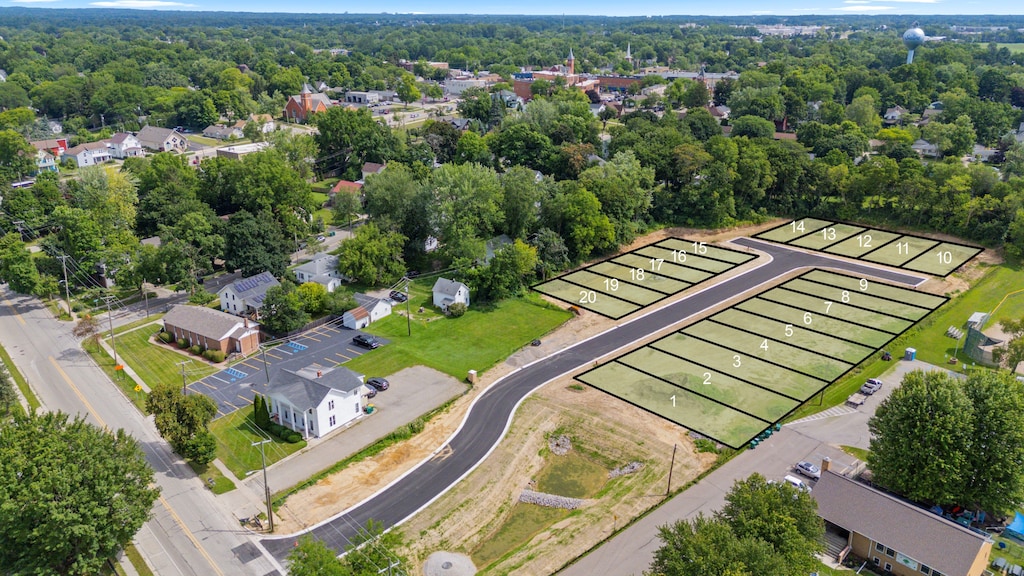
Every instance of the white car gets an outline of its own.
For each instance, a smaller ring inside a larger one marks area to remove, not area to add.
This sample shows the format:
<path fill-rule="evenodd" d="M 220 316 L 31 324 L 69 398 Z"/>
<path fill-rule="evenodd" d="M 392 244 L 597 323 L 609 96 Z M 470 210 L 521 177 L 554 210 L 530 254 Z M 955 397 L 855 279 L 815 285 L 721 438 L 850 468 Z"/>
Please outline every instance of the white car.
<path fill-rule="evenodd" d="M 821 475 L 820 469 L 812 463 L 805 461 L 799 461 L 794 467 L 795 471 L 799 474 L 815 480 L 820 479 Z"/>
<path fill-rule="evenodd" d="M 882 381 L 877 379 L 872 378 L 867 380 L 865 384 L 861 387 L 860 392 L 866 395 L 871 395 L 878 391 L 883 385 Z"/>

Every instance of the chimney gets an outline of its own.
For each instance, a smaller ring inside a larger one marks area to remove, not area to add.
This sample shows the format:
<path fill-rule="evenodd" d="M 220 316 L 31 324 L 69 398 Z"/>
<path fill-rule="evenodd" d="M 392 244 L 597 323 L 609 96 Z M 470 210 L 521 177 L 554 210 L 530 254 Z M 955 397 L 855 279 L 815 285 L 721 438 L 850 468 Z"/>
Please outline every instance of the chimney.
<path fill-rule="evenodd" d="M 826 456 L 822 460 L 822 462 L 820 468 L 822 473 L 829 471 L 831 462 L 831 458 Z"/>

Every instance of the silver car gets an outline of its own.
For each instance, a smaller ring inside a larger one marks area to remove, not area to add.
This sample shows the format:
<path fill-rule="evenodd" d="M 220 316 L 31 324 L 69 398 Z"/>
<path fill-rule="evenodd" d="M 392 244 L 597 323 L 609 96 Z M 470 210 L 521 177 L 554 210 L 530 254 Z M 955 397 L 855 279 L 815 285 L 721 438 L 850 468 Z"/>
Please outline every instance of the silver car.
<path fill-rule="evenodd" d="M 801 461 L 796 464 L 794 468 L 797 473 L 804 476 L 815 480 L 820 479 L 821 473 L 820 469 L 812 463 L 805 461 Z"/>

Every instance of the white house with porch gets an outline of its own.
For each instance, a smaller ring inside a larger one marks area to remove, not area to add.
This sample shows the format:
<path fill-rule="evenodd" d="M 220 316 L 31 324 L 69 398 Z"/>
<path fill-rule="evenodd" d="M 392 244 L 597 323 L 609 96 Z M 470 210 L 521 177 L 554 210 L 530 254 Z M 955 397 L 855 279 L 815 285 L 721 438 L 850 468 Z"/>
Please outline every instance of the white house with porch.
<path fill-rule="evenodd" d="M 281 370 L 269 383 L 265 396 L 269 401 L 269 410 L 272 421 L 302 434 L 303 438 L 320 438 L 360 417 L 364 409 L 363 398 L 367 389 L 363 382 L 364 376 L 343 367 L 307 368 L 296 372 Z"/>
<path fill-rule="evenodd" d="M 470 303 L 470 292 L 468 287 L 464 284 L 460 282 L 443 278 L 438 278 L 433 287 L 432 292 L 434 306 L 441 308 L 446 314 L 450 305 L 454 303 L 461 303 L 468 307 Z"/>

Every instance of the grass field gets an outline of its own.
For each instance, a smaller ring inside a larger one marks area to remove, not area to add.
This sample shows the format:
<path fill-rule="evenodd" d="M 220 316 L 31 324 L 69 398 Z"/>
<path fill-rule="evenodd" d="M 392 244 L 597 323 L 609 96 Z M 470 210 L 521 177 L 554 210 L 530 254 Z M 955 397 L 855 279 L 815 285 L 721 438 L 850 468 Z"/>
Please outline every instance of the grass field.
<path fill-rule="evenodd" d="M 210 429 L 217 439 L 217 456 L 238 478 L 243 479 L 252 471 L 262 468 L 260 449 L 252 444 L 267 438 L 268 435 L 258 433 L 252 420 L 252 410 L 242 409 L 215 420 L 210 425 Z M 264 446 L 268 466 L 305 447 L 307 442 L 303 441 L 294 444 L 282 441 L 275 437 L 269 436 L 272 441 Z"/>
<path fill-rule="evenodd" d="M 577 379 L 639 407 L 736 448 L 850 371 L 897 334 L 869 327 L 877 325 L 890 330 L 904 330 L 945 302 L 945 298 L 918 295 L 907 289 L 864 283 L 858 279 L 819 270 L 795 278 L 578 376 Z M 916 301 L 914 305 L 901 302 L 901 295 Z"/>
<path fill-rule="evenodd" d="M 997 43 L 997 49 L 1006 48 L 1012 53 L 1024 53 L 1024 43 Z"/>
<path fill-rule="evenodd" d="M 534 290 L 612 318 L 617 319 L 632 313 L 640 309 L 640 305 L 606 294 L 588 294 L 590 291 L 577 285 L 571 284 L 561 279 L 555 279 L 533 288 Z"/>
<path fill-rule="evenodd" d="M 164 346 L 149 342 L 150 336 L 159 329 L 159 325 L 154 323 L 115 336 L 117 352 L 121 361 L 131 367 L 151 389 L 161 385 L 181 386 L 182 382 L 181 367 L 177 364 L 185 360 L 192 360 L 185 368 L 186 378 L 190 383 L 214 373 L 218 370 L 192 354 L 179 354 Z M 110 343 L 109 338 L 105 342 Z"/>
<path fill-rule="evenodd" d="M 537 295 L 531 293 L 522 297 L 504 300 L 494 305 L 473 304 L 460 319 L 434 315 L 426 318 L 414 318 L 409 336 L 406 318 L 397 313 L 371 325 L 366 331 L 391 340 L 390 344 L 362 355 L 344 364 L 359 373 L 387 375 L 415 365 L 426 365 L 461 380 L 465 379 L 469 370 L 483 372 L 533 340 L 541 337 L 569 319 L 572 313 L 545 302 Z M 424 288 L 422 283 L 413 283 L 417 290 L 412 295 L 412 309 L 432 307 L 429 303 L 429 286 Z"/>

